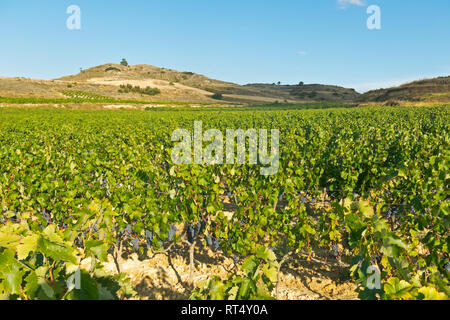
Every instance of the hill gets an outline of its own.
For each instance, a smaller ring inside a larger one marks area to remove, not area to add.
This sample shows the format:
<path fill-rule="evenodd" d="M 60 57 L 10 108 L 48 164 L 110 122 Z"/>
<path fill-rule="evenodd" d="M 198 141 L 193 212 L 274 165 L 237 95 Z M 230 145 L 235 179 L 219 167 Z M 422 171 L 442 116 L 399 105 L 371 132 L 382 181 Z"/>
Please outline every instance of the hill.
<path fill-rule="evenodd" d="M 117 86 L 129 84 L 133 85 L 157 87 L 163 91 L 171 87 L 180 87 L 209 97 L 216 93 L 222 94 L 224 100 L 236 102 L 263 103 L 262 102 L 272 103 L 276 101 L 293 103 L 310 102 L 340 102 L 351 101 L 358 97 L 359 93 L 352 89 L 348 89 L 336 86 L 320 85 L 316 84 L 310 85 L 287 85 L 265 84 L 253 84 L 243 85 L 212 79 L 202 75 L 187 71 L 179 71 L 147 65 L 124 66 L 119 64 L 109 63 L 84 70 L 78 74 L 63 77 L 56 80 L 82 82 L 91 84 L 112 85 Z"/>
<path fill-rule="evenodd" d="M 240 103 L 251 104 L 263 104 L 284 103 L 295 104 L 319 102 L 324 103 L 384 103 L 394 101 L 403 101 L 433 103 L 450 103 L 450 76 L 416 81 L 392 88 L 374 90 L 361 94 L 352 89 L 332 85 L 310 84 L 287 85 L 256 83 L 241 85 L 229 82 L 212 79 L 197 73 L 186 71 L 180 71 L 148 65 L 124 66 L 120 64 L 109 63 L 83 70 L 77 74 L 65 76 L 54 80 L 47 80 L 20 78 L 0 78 L 0 97 L 27 98 L 40 98 L 61 99 L 82 97 L 98 101 L 139 101 L 143 103 L 162 102 L 166 101 L 175 102 L 218 104 Z"/>
<path fill-rule="evenodd" d="M 385 102 L 390 100 L 407 101 L 423 101 L 446 102 L 450 102 L 450 76 L 445 77 L 439 77 L 437 78 L 420 80 L 404 84 L 397 87 L 369 91 L 359 96 L 357 101 L 362 102 Z"/>

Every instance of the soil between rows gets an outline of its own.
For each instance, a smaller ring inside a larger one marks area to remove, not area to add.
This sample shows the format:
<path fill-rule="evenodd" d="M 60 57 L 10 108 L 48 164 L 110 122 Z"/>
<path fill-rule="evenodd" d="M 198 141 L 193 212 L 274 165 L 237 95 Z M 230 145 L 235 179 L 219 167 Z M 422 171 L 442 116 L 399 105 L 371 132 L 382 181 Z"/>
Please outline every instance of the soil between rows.
<path fill-rule="evenodd" d="M 138 253 L 125 254 L 120 262 L 120 268 L 130 279 L 133 286 L 141 298 L 145 300 L 180 300 L 189 299 L 190 294 L 193 287 L 189 282 L 189 266 L 188 247 L 180 243 L 167 253 L 156 254 L 151 258 L 139 259 Z M 322 255 L 320 261 L 308 261 L 304 259 L 291 259 L 282 266 L 279 290 L 279 300 L 351 300 L 358 299 L 355 285 L 348 273 L 348 267 L 341 264 L 331 255 L 326 257 Z M 206 247 L 198 245 L 195 251 L 195 259 L 194 286 L 196 287 L 203 281 L 216 275 L 225 280 L 235 267 L 233 259 L 227 257 Z M 111 255 L 108 262 L 104 264 L 105 271 L 116 273 L 117 269 Z M 83 265 L 88 267 L 90 263 L 88 258 Z"/>

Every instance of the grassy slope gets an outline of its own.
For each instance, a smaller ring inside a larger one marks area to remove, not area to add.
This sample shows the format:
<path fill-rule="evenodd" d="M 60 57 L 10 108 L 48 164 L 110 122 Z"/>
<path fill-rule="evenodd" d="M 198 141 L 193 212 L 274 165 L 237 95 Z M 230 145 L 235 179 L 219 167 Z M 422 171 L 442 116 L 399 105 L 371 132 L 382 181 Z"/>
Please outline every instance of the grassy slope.
<path fill-rule="evenodd" d="M 404 84 L 398 87 L 376 90 L 370 91 L 360 96 L 357 100 L 363 102 L 373 101 L 374 102 L 384 102 L 389 100 L 412 101 L 431 101 L 441 103 L 450 102 L 450 76 L 442 77 L 430 79 L 426 79 Z"/>

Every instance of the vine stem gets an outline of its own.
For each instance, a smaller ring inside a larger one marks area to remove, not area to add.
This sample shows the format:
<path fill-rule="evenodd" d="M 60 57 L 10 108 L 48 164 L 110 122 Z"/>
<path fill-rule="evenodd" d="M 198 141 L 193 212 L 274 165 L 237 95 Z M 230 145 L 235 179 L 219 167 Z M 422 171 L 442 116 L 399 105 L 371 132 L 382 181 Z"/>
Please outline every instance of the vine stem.
<path fill-rule="evenodd" d="M 165 250 L 154 252 L 152 256 L 149 256 L 149 259 L 153 259 L 155 257 L 160 254 L 169 254 L 169 253 L 175 244 L 175 242 L 174 242 L 170 244 Z"/>
<path fill-rule="evenodd" d="M 183 242 L 187 244 L 189 247 L 189 281 L 192 285 L 193 283 L 194 263 L 195 261 L 194 251 L 195 247 L 195 238 L 191 244 L 188 240 L 183 240 Z"/>
<path fill-rule="evenodd" d="M 279 284 L 281 280 L 281 270 L 282 266 L 290 257 L 294 252 L 295 251 L 292 251 L 284 255 L 279 264 L 277 272 L 277 282 L 275 288 L 275 296 L 278 301 L 279 298 Z"/>
<path fill-rule="evenodd" d="M 119 241 L 119 244 L 115 244 L 114 249 L 113 259 L 118 273 L 119 275 L 121 272 L 120 267 L 120 263 L 122 252 L 122 241 Z"/>

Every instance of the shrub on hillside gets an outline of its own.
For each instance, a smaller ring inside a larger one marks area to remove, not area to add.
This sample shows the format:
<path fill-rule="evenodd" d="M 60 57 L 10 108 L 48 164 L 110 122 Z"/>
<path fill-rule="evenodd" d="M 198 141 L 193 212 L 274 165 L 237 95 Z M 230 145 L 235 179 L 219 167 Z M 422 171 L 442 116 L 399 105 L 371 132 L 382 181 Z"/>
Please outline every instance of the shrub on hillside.
<path fill-rule="evenodd" d="M 128 93 L 130 92 L 142 94 L 149 95 L 153 96 L 154 95 L 160 94 L 162 92 L 157 88 L 152 88 L 150 87 L 142 88 L 138 86 L 134 86 L 134 87 L 130 84 L 126 84 L 128 85 L 121 85 L 119 91 L 119 93 Z"/>
<path fill-rule="evenodd" d="M 216 93 L 212 95 L 212 98 L 217 100 L 221 100 L 223 99 L 223 95 L 220 93 Z"/>
<path fill-rule="evenodd" d="M 114 67 L 109 67 L 105 69 L 105 72 L 111 71 L 115 71 L 119 72 L 122 71 L 118 68 Z"/>
<path fill-rule="evenodd" d="M 318 93 L 316 91 L 312 91 L 314 92 L 309 93 L 308 97 L 311 99 L 315 98 L 316 96 L 317 98 Z"/>
<path fill-rule="evenodd" d="M 391 99 L 391 100 L 386 101 L 384 104 L 384 106 L 391 106 L 393 107 L 400 106 L 400 103 L 398 101 L 394 100 Z"/>

